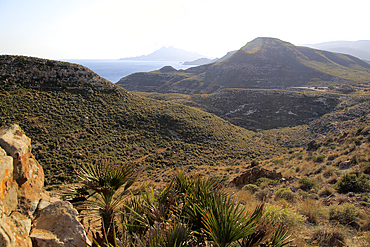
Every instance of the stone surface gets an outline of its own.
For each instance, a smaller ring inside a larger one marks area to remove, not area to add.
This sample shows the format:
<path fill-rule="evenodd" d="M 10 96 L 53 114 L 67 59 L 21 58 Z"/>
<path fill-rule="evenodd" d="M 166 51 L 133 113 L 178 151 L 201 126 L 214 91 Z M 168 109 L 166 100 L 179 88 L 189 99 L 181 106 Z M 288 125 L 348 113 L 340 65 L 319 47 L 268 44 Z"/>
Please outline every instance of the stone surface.
<path fill-rule="evenodd" d="M 0 219 L 0 246 L 13 247 L 32 247 L 32 242 L 28 235 L 31 227 L 31 219 L 17 212 L 14 212 L 8 217 L 4 215 Z"/>
<path fill-rule="evenodd" d="M 345 170 L 351 168 L 351 162 L 352 164 L 351 160 L 347 160 L 349 161 L 344 161 L 339 163 L 338 166 L 340 170 Z"/>
<path fill-rule="evenodd" d="M 60 199 L 43 190 L 44 178 L 43 169 L 31 153 L 31 140 L 23 132 L 19 126 L 15 125 L 0 130 L 0 238 L 0 247 L 10 247 L 53 246 L 88 246 L 84 243 L 90 243 L 82 226 L 77 219 L 77 212 L 69 202 L 60 201 Z M 32 227 L 32 241 L 30 235 L 31 229 Z"/>
<path fill-rule="evenodd" d="M 20 206 L 19 210 L 26 214 L 32 215 L 36 208 L 41 196 L 40 195 L 43 189 L 44 179 L 44 175 L 43 170 L 39 163 L 35 159 L 31 152 L 31 140 L 26 136 L 18 125 L 13 125 L 13 126 L 1 129 L 0 132 L 0 146 L 4 149 L 7 154 L 13 158 L 13 179 L 18 183 L 18 199 L 23 202 L 18 204 Z"/>
<path fill-rule="evenodd" d="M 257 167 L 253 167 L 253 168 L 248 169 L 242 174 L 231 181 L 231 184 L 233 184 L 236 186 L 241 186 L 246 184 L 250 184 L 255 182 L 260 178 L 267 178 L 276 180 L 280 180 L 282 178 L 282 174 L 277 172 L 273 170 L 269 170 L 262 168 Z"/>
<path fill-rule="evenodd" d="M 36 246 L 67 246 L 74 247 L 79 246 L 84 247 L 86 246 L 85 242 L 90 243 L 83 228 L 77 218 L 78 213 L 69 202 L 63 201 L 56 201 L 38 212 L 36 217 L 33 223 L 34 225 L 30 236 L 35 247 Z"/>
<path fill-rule="evenodd" d="M 15 181 L 13 179 L 13 158 L 9 156 L 0 156 L 0 184 L 1 182 L 0 189 L 0 213 L 4 213 L 8 215 L 14 210 L 17 208 L 18 198 L 17 185 Z"/>
<path fill-rule="evenodd" d="M 7 127 L 0 130 L 0 146 L 5 150 L 7 154 L 11 156 L 15 159 L 22 157 L 27 153 L 31 152 L 31 139 L 26 136 L 18 125 L 12 125 L 14 126 Z"/>

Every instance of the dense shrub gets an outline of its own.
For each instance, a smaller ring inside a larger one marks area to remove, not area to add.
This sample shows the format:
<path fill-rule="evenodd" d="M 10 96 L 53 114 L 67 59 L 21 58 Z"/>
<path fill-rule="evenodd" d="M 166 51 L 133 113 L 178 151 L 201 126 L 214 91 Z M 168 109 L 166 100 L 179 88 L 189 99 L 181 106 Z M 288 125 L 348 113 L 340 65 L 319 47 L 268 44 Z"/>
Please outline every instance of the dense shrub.
<path fill-rule="evenodd" d="M 346 174 L 336 183 L 336 187 L 339 193 L 356 192 L 364 192 L 369 188 L 369 184 L 366 178 L 362 175 L 358 176 L 355 174 Z"/>
<path fill-rule="evenodd" d="M 312 188 L 317 187 L 317 183 L 316 182 L 311 180 L 308 177 L 304 177 L 298 180 L 298 182 L 299 184 L 301 189 L 307 191 L 311 190 Z"/>
<path fill-rule="evenodd" d="M 293 201 L 295 197 L 294 193 L 288 188 L 281 188 L 276 192 L 275 197 L 276 195 L 276 199 L 284 199 L 288 201 Z"/>
<path fill-rule="evenodd" d="M 273 224 L 278 225 L 280 224 L 288 228 L 292 229 L 301 225 L 306 219 L 305 217 L 297 213 L 290 208 L 284 208 L 278 205 L 268 205 L 270 206 L 266 206 L 264 215 L 263 216 L 264 219 Z"/>

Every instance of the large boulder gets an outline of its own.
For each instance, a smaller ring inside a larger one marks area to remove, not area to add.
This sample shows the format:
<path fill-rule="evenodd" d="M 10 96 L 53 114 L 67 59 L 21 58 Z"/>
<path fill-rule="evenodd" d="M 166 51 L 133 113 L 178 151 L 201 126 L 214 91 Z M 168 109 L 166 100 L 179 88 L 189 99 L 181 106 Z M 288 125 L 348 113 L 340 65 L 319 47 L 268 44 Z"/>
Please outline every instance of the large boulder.
<path fill-rule="evenodd" d="M 43 247 L 51 246 L 76 247 L 86 247 L 86 243 L 90 244 L 83 227 L 77 219 L 78 213 L 76 209 L 74 209 L 71 203 L 64 201 L 56 201 L 38 212 L 33 224 L 34 225 L 30 236 L 34 246 Z"/>

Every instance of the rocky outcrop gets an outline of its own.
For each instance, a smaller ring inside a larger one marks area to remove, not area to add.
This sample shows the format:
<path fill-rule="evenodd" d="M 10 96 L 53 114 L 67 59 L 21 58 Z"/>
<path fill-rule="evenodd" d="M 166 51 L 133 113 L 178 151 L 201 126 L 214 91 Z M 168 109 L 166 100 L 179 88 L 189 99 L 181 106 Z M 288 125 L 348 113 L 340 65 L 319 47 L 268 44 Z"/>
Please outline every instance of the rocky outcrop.
<path fill-rule="evenodd" d="M 77 212 L 69 202 L 62 202 L 58 199 L 54 197 L 50 197 L 47 192 L 43 190 L 44 178 L 43 169 L 31 153 L 31 140 L 23 132 L 17 124 L 10 127 L 0 129 L 0 230 L 0 246 L 15 247 L 32 246 L 32 242 L 30 236 L 31 228 L 34 236 L 39 229 L 46 230 L 48 229 L 40 226 L 42 219 L 47 218 L 50 213 L 50 208 L 55 208 L 51 211 L 55 218 L 48 218 L 47 224 L 55 227 L 56 223 L 63 227 L 67 227 L 73 234 L 63 231 L 56 233 L 52 231 L 47 233 L 50 238 L 50 242 L 44 241 L 42 245 L 38 243 L 34 246 L 87 246 L 81 244 L 81 241 L 88 241 L 82 227 L 77 220 Z M 56 241 L 60 241 L 61 245 L 55 245 Z M 71 223 L 67 225 L 67 217 Z M 62 203 L 63 207 L 58 206 Z"/>
<path fill-rule="evenodd" d="M 230 183 L 236 186 L 242 186 L 248 184 L 254 183 L 255 182 L 260 178 L 267 178 L 275 180 L 279 180 L 282 179 L 282 175 L 279 171 L 279 173 L 273 170 L 269 170 L 262 168 L 257 167 L 253 167 L 253 168 L 248 169 L 243 173 L 239 176 L 235 178 Z"/>
<path fill-rule="evenodd" d="M 22 131 L 18 125 L 14 125 L 10 127 L 0 130 L 0 145 L 11 158 L 13 158 L 13 178 L 16 182 L 18 186 L 18 201 L 23 202 L 18 205 L 18 210 L 25 214 L 29 214 L 31 215 L 35 212 L 38 203 L 40 199 L 40 195 L 43 189 L 44 181 L 44 175 L 43 170 L 39 163 L 35 159 L 31 152 L 31 140 Z"/>

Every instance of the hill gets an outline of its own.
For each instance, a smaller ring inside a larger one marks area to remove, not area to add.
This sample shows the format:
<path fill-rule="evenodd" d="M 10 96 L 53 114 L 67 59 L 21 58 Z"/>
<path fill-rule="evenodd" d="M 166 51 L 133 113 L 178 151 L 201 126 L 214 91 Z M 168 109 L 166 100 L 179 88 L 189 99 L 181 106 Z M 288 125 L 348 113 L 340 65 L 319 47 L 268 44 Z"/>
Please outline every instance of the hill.
<path fill-rule="evenodd" d="M 361 40 L 357 41 L 336 41 L 326 42 L 315 44 L 307 44 L 306 46 L 318 49 L 320 49 L 333 52 L 342 53 L 348 54 L 359 58 L 365 60 L 370 61 L 370 41 L 368 40 Z"/>
<path fill-rule="evenodd" d="M 147 167 L 148 178 L 158 177 L 160 182 L 163 178 L 157 169 L 170 170 L 180 166 L 193 168 L 200 165 L 210 166 L 245 162 L 275 148 L 263 143 L 259 143 L 253 140 L 254 133 L 233 125 L 212 114 L 179 104 L 144 98 L 133 94 L 101 78 L 91 71 L 79 65 L 28 57 L 14 56 L 0 56 L 0 102 L 1 106 L 0 127 L 19 124 L 28 136 L 32 138 L 33 153 L 45 170 L 46 184 L 50 185 L 73 181 L 73 170 L 80 165 L 102 159 L 108 159 L 114 162 L 134 162 Z"/>
<path fill-rule="evenodd" d="M 121 58 L 121 60 L 128 60 L 147 61 L 180 61 L 184 62 L 185 61 L 198 59 L 202 57 L 200 54 L 194 52 L 190 52 L 170 46 L 171 47 L 163 47 L 160 49 L 150 54 L 136 57 Z"/>
<path fill-rule="evenodd" d="M 337 86 L 348 84 L 368 83 L 370 79 L 370 64 L 352 56 L 313 49 L 305 47 L 298 47 L 274 38 L 257 38 L 244 46 L 230 57 L 219 62 L 194 67 L 184 70 L 173 71 L 164 73 L 159 70 L 145 73 L 135 73 L 119 80 L 117 84 L 130 91 L 195 94 L 206 93 L 212 93 L 225 88 L 273 89 L 287 89 L 291 87 L 332 85 Z"/>

